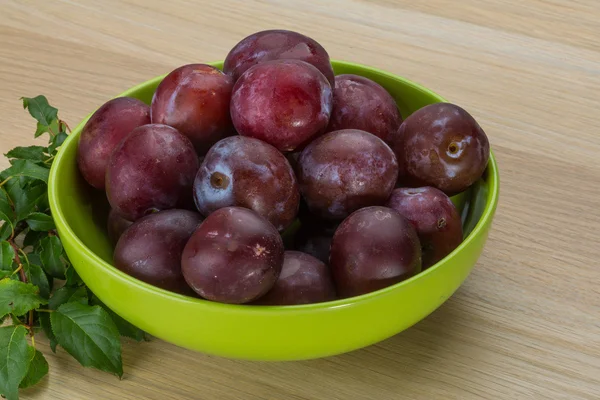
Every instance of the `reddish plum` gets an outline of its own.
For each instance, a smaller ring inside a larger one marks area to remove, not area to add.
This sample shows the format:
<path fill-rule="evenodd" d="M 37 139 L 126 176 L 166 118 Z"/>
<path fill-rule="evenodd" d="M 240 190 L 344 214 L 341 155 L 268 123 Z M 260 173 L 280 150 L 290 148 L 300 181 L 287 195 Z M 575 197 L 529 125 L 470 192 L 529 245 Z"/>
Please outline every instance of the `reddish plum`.
<path fill-rule="evenodd" d="M 331 247 L 330 262 L 338 294 L 343 297 L 355 296 L 375 291 L 402 281 L 413 276 L 421 271 L 421 250 L 416 231 L 407 219 L 394 210 L 386 207 L 374 206 L 361 209 L 353 213 L 341 223 L 334 235 Z"/>
<path fill-rule="evenodd" d="M 79 169 L 83 177 L 89 184 L 97 189 L 105 190 L 105 178 L 108 161 L 112 152 L 121 140 L 137 127 L 150 123 L 150 107 L 141 101 L 130 97 L 120 97 L 111 100 L 100 107 L 90 118 L 82 130 L 78 146 L 77 160 Z"/>
<path fill-rule="evenodd" d="M 419 237 L 422 249 L 423 269 L 430 267 L 454 250 L 462 241 L 462 231 L 461 218 L 456 208 L 448 196 L 438 189 L 431 187 L 422 187 L 420 188 L 400 188 L 393 191 L 387 206 L 394 209 L 407 218 L 415 228 Z"/>
<path fill-rule="evenodd" d="M 402 119 L 395 101 L 389 93 L 382 86 L 367 78 L 350 74 L 336 75 L 333 99 L 333 106 L 328 131 L 334 131 L 344 129 L 357 129 L 369 132 L 388 142 L 400 126 Z"/>
<path fill-rule="evenodd" d="M 224 207 L 210 214 L 194 233 L 185 247 L 182 257 L 182 272 L 187 282 L 194 291 L 206 299 L 226 303 L 247 303 L 257 299 L 265 294 L 272 288 L 280 274 L 284 257 L 284 246 L 278 231 L 264 218 L 252 210 L 239 207 Z"/>
<path fill-rule="evenodd" d="M 331 86 L 325 77 L 313 66 L 305 62 L 296 60 L 282 60 L 260 63 L 247 70 L 235 84 L 231 102 L 231 114 L 234 126 L 240 135 L 257 138 L 271 144 L 281 151 L 292 151 L 301 148 L 317 136 L 325 131 L 331 114 L 332 100 Z"/>
<path fill-rule="evenodd" d="M 153 211 L 187 206 L 190 200 L 193 182 L 198 169 L 198 157 L 191 142 L 174 128 L 165 125 L 149 124 L 134 129 L 117 147 L 112 154 L 107 170 L 106 183 L 107 197 L 112 208 L 124 218 L 133 221 Z"/>
<path fill-rule="evenodd" d="M 394 188 L 398 174 L 398 165 L 394 153 L 380 138 L 364 131 L 348 129 L 327 133 L 314 141 L 304 149 L 298 161 L 297 176 L 302 195 L 312 213 L 327 219 L 342 219 L 354 211 L 363 207 L 384 204 Z"/>
<path fill-rule="evenodd" d="M 250 35 L 238 43 L 228 54 L 224 63 L 224 72 L 232 76 L 235 81 L 248 69 L 256 64 L 272 60 L 289 59 L 301 60 L 313 65 L 328 79 L 333 87 L 334 81 L 334 75 L 329 56 L 323 47 L 313 39 L 296 32 L 285 30 L 266 30 Z"/>

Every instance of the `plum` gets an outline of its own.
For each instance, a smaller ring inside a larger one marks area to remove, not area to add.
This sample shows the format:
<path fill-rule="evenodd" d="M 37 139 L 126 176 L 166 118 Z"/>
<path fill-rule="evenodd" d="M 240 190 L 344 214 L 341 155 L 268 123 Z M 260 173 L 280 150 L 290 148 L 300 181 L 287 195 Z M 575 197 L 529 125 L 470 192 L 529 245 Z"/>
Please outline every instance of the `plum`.
<path fill-rule="evenodd" d="M 136 278 L 153 285 L 164 289 L 184 294 L 194 295 L 194 293 L 185 282 L 181 270 L 180 260 L 185 245 L 202 220 L 198 213 L 186 210 L 173 209 L 157 212 L 142 218 L 134 223 L 121 235 L 114 252 L 114 264 L 116 268 Z"/>
<path fill-rule="evenodd" d="M 336 297 L 335 289 L 330 270 L 328 266 L 311 255 L 297 251 L 286 251 L 284 254 L 284 261 L 280 275 L 273 287 L 267 294 L 258 299 L 254 304 L 269 305 L 294 305 L 316 303 L 324 302 L 334 300 Z"/>
<path fill-rule="evenodd" d="M 152 212 L 159 210 L 185 207 L 191 200 L 193 182 L 198 169 L 198 157 L 191 142 L 174 128 L 158 124 L 148 124 L 135 129 L 116 147 L 111 156 L 106 177 L 106 192 L 111 207 L 127 220 L 134 221 Z"/>
<path fill-rule="evenodd" d="M 89 119 L 82 130 L 79 141 L 77 159 L 78 167 L 84 179 L 93 187 L 101 190 L 105 190 L 105 178 L 108 161 L 113 150 L 132 130 L 140 126 L 150 123 L 150 107 L 138 99 L 127 97 L 120 97 L 111 100 L 102 105 Z"/>
<path fill-rule="evenodd" d="M 231 102 L 231 115 L 234 126 L 240 135 L 257 138 L 271 144 L 282 152 L 293 151 L 301 148 L 315 137 L 323 133 L 328 125 L 332 106 L 332 92 L 330 84 L 319 70 L 304 61 L 294 60 L 278 60 L 258 64 L 249 69 L 239 78 L 234 87 Z"/>
<path fill-rule="evenodd" d="M 394 98 L 382 86 L 367 78 L 351 74 L 343 74 L 335 77 L 335 82 L 332 113 L 330 119 L 328 131 L 334 131 L 344 129 L 357 129 L 369 132 L 387 142 L 391 139 L 394 133 L 399 129 L 402 119 Z"/>
<path fill-rule="evenodd" d="M 264 295 L 272 288 L 280 274 L 284 257 L 284 249 L 283 242 L 276 228 L 263 217 L 249 209 L 233 206 L 221 208 L 210 214 L 192 235 L 185 247 L 182 257 L 182 271 L 186 281 L 194 291 L 204 298 L 214 301 L 239 304 L 253 301 Z"/>
<path fill-rule="evenodd" d="M 119 215 L 119 213 L 112 209 L 109 210 L 107 221 L 107 229 L 109 240 L 115 246 L 122 234 L 133 222 L 125 219 Z"/>
<path fill-rule="evenodd" d="M 364 131 L 348 129 L 328 133 L 315 140 L 304 149 L 298 161 L 297 177 L 302 195 L 312 213 L 322 218 L 331 219 L 342 219 L 354 211 L 363 207 L 375 205 L 384 205 L 395 186 L 398 174 L 398 166 L 395 155 L 388 145 L 378 137 Z"/>
<path fill-rule="evenodd" d="M 167 75 L 158 86 L 152 100 L 151 111 L 152 123 L 165 124 L 173 127 L 190 139 L 199 155 L 204 155 L 212 145 L 221 139 L 235 134 L 230 115 L 229 108 L 233 86 L 233 79 L 216 68 L 205 64 L 189 64 L 178 68 Z"/>
<path fill-rule="evenodd" d="M 334 235 L 331 246 L 330 263 L 338 295 L 345 297 L 351 297 L 375 291 L 400 282 L 413 276 L 421 271 L 421 249 L 418 237 L 414 228 L 406 218 L 391 208 L 379 206 L 373 206 L 360 209 L 353 213 L 341 223 Z"/>
<path fill-rule="evenodd" d="M 410 221 L 415 228 L 422 247 L 422 256 L 423 270 L 433 265 L 450 253 L 462 242 L 463 235 L 460 214 L 448 196 L 438 189 L 431 187 L 422 187 L 420 188 L 400 188 L 393 191 L 387 206 L 397 211 Z"/>
<path fill-rule="evenodd" d="M 240 206 L 252 209 L 269 220 L 279 231 L 283 231 L 295 219 L 298 209 L 300 196 L 294 172 L 285 157 L 274 147 L 257 139 L 240 136 L 234 136 L 222 140 L 212 147 L 206 156 L 195 178 L 194 187 L 195 202 L 199 211 L 205 215 L 225 206 Z"/>
<path fill-rule="evenodd" d="M 292 59 L 304 61 L 316 67 L 328 80 L 333 87 L 334 83 L 334 75 L 329 56 L 323 47 L 313 39 L 299 33 L 287 30 L 267 30 L 252 34 L 236 44 L 228 54 L 224 62 L 224 72 L 232 76 L 235 81 L 248 69 L 256 64 L 272 60 L 287 59 Z"/>
<path fill-rule="evenodd" d="M 477 122 L 467 111 L 456 105 L 448 103 L 436 103 L 424 107 L 416 111 L 405 120 L 391 142 L 399 162 L 403 169 L 400 183 L 407 186 L 434 186 L 450 196 L 464 191 L 482 176 L 489 158 L 490 148 L 487 136 Z"/>

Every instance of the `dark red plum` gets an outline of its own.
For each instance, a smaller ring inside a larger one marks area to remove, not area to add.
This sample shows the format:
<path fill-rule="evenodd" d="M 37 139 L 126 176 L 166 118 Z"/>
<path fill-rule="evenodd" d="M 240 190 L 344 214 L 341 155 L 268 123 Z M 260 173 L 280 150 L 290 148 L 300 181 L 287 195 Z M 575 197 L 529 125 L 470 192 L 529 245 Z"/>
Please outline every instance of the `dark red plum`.
<path fill-rule="evenodd" d="M 107 220 L 107 229 L 109 240 L 115 246 L 122 234 L 133 222 L 127 220 L 122 217 L 115 211 L 112 208 L 109 212 Z"/>
<path fill-rule="evenodd" d="M 338 294 L 342 297 L 351 297 L 375 291 L 400 282 L 413 276 L 421 271 L 421 247 L 415 230 L 408 220 L 396 211 L 386 207 L 374 206 L 361 209 L 353 213 L 341 223 L 334 235 L 331 246 L 330 263 Z"/>
<path fill-rule="evenodd" d="M 378 137 L 364 131 L 348 129 L 327 133 L 314 141 L 304 149 L 298 161 L 297 177 L 302 195 L 312 213 L 322 218 L 331 219 L 342 219 L 354 211 L 367 206 L 384 204 L 394 188 L 398 174 L 398 166 L 395 155 L 388 145 Z"/>
<path fill-rule="evenodd" d="M 294 173 L 286 158 L 274 147 L 257 139 L 239 136 L 234 136 L 222 140 L 212 147 L 205 158 L 199 170 L 194 183 L 194 194 L 197 207 L 202 214 L 207 215 L 220 208 L 228 206 L 239 206 L 251 209 L 268 219 L 279 231 L 283 231 L 295 219 L 298 209 L 300 196 Z"/>
<path fill-rule="evenodd" d="M 194 295 L 182 276 L 180 260 L 185 244 L 201 222 L 201 217 L 198 213 L 186 210 L 173 209 L 157 212 L 142 218 L 135 222 L 123 233 L 118 242 L 114 254 L 114 264 L 116 268 L 136 278 L 153 285 L 164 289 L 184 294 Z"/>
<path fill-rule="evenodd" d="M 258 299 L 254 304 L 269 305 L 294 305 L 316 303 L 330 301 L 336 298 L 335 288 L 329 267 L 324 263 L 312 256 L 308 254 L 297 251 L 286 251 L 284 254 L 284 260 L 280 276 L 270 291 L 265 295 Z"/>
<path fill-rule="evenodd" d="M 106 184 L 107 197 L 112 208 L 127 220 L 134 221 L 154 211 L 188 206 L 191 199 L 193 181 L 198 170 L 198 157 L 191 142 L 174 128 L 164 125 L 150 124 L 136 128 L 117 146 L 112 155 L 107 169 Z"/>
<path fill-rule="evenodd" d="M 463 235 L 462 231 L 461 218 L 456 208 L 448 196 L 438 189 L 431 187 L 423 187 L 419 188 L 400 188 L 393 191 L 387 206 L 397 211 L 409 220 L 415 228 L 420 240 L 422 249 L 423 269 L 430 267 L 454 250 L 462 241 Z"/>
<path fill-rule="evenodd" d="M 234 126 L 240 135 L 257 138 L 271 144 L 281 151 L 286 152 L 300 149 L 314 138 L 325 131 L 330 118 L 332 103 L 332 91 L 329 82 L 315 67 L 305 62 L 296 60 L 282 60 L 260 63 L 247 70 L 235 84 L 231 102 L 231 115 Z"/>
<path fill-rule="evenodd" d="M 108 161 L 112 152 L 122 139 L 137 127 L 150 123 L 150 107 L 138 99 L 127 97 L 121 97 L 110 100 L 100 107 L 90 118 L 84 127 L 79 140 L 77 160 L 79 169 L 85 180 L 96 189 L 105 190 L 105 178 Z"/>
<path fill-rule="evenodd" d="M 247 70 L 254 65 L 271 60 L 292 59 L 304 61 L 316 67 L 328 80 L 333 87 L 334 81 L 334 74 L 328 54 L 322 46 L 314 40 L 306 36 L 296 32 L 285 30 L 267 30 L 252 34 L 236 44 L 226 57 L 224 64 L 224 72 L 232 76 L 235 81 Z"/>
<path fill-rule="evenodd" d="M 169 125 L 175 128 L 190 139 L 199 155 L 203 155 L 219 140 L 235 133 L 231 120 L 229 108 L 234 81 L 230 76 L 224 74 L 216 68 L 203 64 L 190 64 L 178 68 L 168 74 L 158 86 L 152 100 L 151 113 L 152 123 Z"/>
<path fill-rule="evenodd" d="M 456 105 L 447 103 L 436 103 L 424 107 L 411 114 L 402 124 L 396 136 L 392 141 L 392 146 L 404 170 L 403 183 L 409 186 L 432 186 L 441 190 L 450 196 L 464 191 L 482 176 L 488 162 L 490 150 L 488 139 L 485 133 L 476 121 L 467 111 Z"/>
<path fill-rule="evenodd" d="M 402 120 L 399 110 L 393 98 L 382 86 L 367 78 L 350 74 L 336 75 L 333 102 L 333 106 L 329 124 L 328 131 L 334 131 L 344 129 L 358 129 L 371 133 L 388 142 L 399 128 Z"/>
<path fill-rule="evenodd" d="M 257 299 L 265 294 L 272 288 L 280 274 L 284 257 L 284 246 L 277 229 L 264 218 L 252 210 L 240 207 L 224 207 L 210 214 L 194 233 L 185 247 L 182 257 L 182 272 L 187 282 L 194 291 L 206 299 L 226 303 L 247 303 Z"/>

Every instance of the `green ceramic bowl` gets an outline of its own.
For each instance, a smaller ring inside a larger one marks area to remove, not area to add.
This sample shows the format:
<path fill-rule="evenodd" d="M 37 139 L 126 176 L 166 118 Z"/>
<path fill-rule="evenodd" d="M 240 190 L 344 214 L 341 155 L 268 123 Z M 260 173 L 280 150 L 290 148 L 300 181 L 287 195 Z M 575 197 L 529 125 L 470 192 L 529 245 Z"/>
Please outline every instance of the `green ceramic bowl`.
<path fill-rule="evenodd" d="M 105 230 L 106 207 L 103 194 L 91 191 L 81 178 L 76 165 L 77 142 L 87 118 L 78 125 L 63 145 L 52 166 L 49 187 L 50 205 L 58 231 L 71 262 L 82 279 L 101 300 L 122 317 L 154 336 L 189 349 L 226 357 L 257 360 L 295 360 L 317 358 L 347 352 L 370 345 L 403 331 L 427 316 L 451 296 L 472 270 L 485 244 L 497 204 L 499 192 L 498 170 L 493 154 L 484 176 L 465 194 L 454 199 L 463 212 L 466 239 L 459 247 L 436 265 L 408 280 L 366 295 L 320 304 L 297 306 L 251 306 L 222 304 L 183 296 L 160 289 L 128 276 L 111 265 L 112 251 Z M 444 101 L 442 97 L 404 78 L 369 67 L 334 60 L 333 65 L 336 74 L 353 73 L 373 79 L 387 89 L 397 101 L 403 117 L 428 104 Z M 148 103 L 162 77 L 157 77 L 120 94 L 138 98 Z M 218 68 L 223 63 L 213 63 Z"/>

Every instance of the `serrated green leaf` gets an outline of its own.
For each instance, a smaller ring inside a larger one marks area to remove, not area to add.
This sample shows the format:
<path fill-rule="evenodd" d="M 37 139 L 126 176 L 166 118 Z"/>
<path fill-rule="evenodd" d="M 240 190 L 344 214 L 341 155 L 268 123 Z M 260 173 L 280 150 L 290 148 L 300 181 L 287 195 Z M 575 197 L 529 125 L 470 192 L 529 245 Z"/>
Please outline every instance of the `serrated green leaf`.
<path fill-rule="evenodd" d="M 59 133 L 54 137 L 52 139 L 49 146 L 48 147 L 48 151 L 50 154 L 54 154 L 57 148 L 61 146 L 68 136 L 66 132 L 65 133 L 64 131 Z"/>
<path fill-rule="evenodd" d="M 30 230 L 28 230 L 23 240 L 23 247 L 28 247 L 30 246 L 35 247 L 35 246 L 42 238 L 47 237 L 47 232 L 41 232 Z M 41 265 L 41 260 L 40 263 Z"/>
<path fill-rule="evenodd" d="M 56 236 L 48 236 L 39 241 L 39 247 L 37 252 L 41 258 L 42 266 L 46 272 L 51 276 L 60 279 L 65 279 L 65 264 L 61 257 L 63 251 L 63 247 L 60 239 Z"/>
<path fill-rule="evenodd" d="M 47 301 L 39 295 L 39 288 L 32 284 L 6 278 L 0 280 L 0 316 L 4 316 L 8 314 L 13 314 L 17 316 L 23 315 L 29 311 L 37 308 L 42 304 L 47 304 Z"/>
<path fill-rule="evenodd" d="M 41 146 L 30 146 L 24 147 L 18 146 L 20 147 L 16 147 L 5 154 L 6 157 L 12 159 L 23 159 L 32 161 L 36 162 L 45 160 L 49 157 L 45 154 L 46 148 Z"/>
<path fill-rule="evenodd" d="M 47 183 L 49 174 L 49 169 L 41 166 L 29 160 L 17 159 L 13 161 L 12 166 L 8 168 L 0 173 L 0 177 L 4 180 L 10 177 L 14 178 L 24 176 L 43 181 Z"/>
<path fill-rule="evenodd" d="M 38 185 L 21 190 L 15 195 L 18 197 L 10 196 L 14 200 L 16 215 L 16 221 L 20 221 L 24 219 L 33 212 L 35 211 L 37 204 L 43 201 L 47 196 L 47 185 Z"/>
<path fill-rule="evenodd" d="M 18 388 L 20 383 L 26 375 L 33 356 L 34 349 L 28 345 L 26 338 L 27 330 L 23 325 L 13 325 L 0 328 L 0 393 L 8 400 L 18 400 Z"/>
<path fill-rule="evenodd" d="M 7 271 L 12 271 L 12 266 L 15 254 L 13 247 L 6 241 L 2 241 L 0 244 L 0 270 Z"/>
<path fill-rule="evenodd" d="M 29 215 L 26 219 L 26 221 L 31 230 L 36 231 L 44 231 L 46 232 L 55 229 L 55 225 L 53 220 L 51 216 L 43 213 L 38 212 L 34 212 Z"/>
<path fill-rule="evenodd" d="M 111 318 L 117 327 L 121 336 L 128 337 L 135 340 L 139 342 L 146 340 L 146 333 L 142 330 L 127 321 L 114 312 L 99 299 L 93 294 L 90 299 L 90 305 L 96 305 L 101 306 L 111 317 Z"/>
<path fill-rule="evenodd" d="M 30 283 L 31 283 L 39 288 L 39 295 L 43 298 L 47 300 L 50 296 L 51 289 L 51 285 L 47 275 L 43 270 L 42 267 L 36 264 L 32 264 L 31 259 L 29 264 L 23 266 Z"/>
<path fill-rule="evenodd" d="M 71 302 L 60 306 L 50 317 L 53 331 L 59 344 L 84 366 L 91 367 L 115 374 L 121 377 L 123 373 L 121 354 L 121 346 L 118 329 L 106 311 L 98 306 L 83 305 L 77 302 Z"/>
<path fill-rule="evenodd" d="M 83 284 L 83 282 L 77 273 L 75 269 L 71 266 L 70 266 L 66 268 L 65 275 L 66 281 L 65 285 L 70 287 L 79 286 Z"/>
<path fill-rule="evenodd" d="M 58 127 L 58 111 L 55 107 L 50 106 L 45 96 L 40 95 L 33 98 L 22 97 L 22 99 L 24 108 L 28 109 L 30 115 L 38 121 L 38 125 L 36 130 L 35 137 L 37 137 L 46 132 L 50 131 L 54 122 Z M 55 129 L 54 133 L 56 133 Z"/>
<path fill-rule="evenodd" d="M 45 334 L 49 341 L 51 349 L 55 354 L 56 351 L 57 341 L 51 326 L 50 318 L 50 314 L 45 312 L 40 312 L 42 313 L 38 313 L 40 323 L 42 330 Z"/>
<path fill-rule="evenodd" d="M 35 350 L 33 347 L 29 346 L 34 351 L 30 350 L 28 351 L 33 353 L 33 357 L 31 358 L 28 370 L 25 376 L 19 384 L 19 388 L 23 389 L 32 386 L 36 384 L 48 373 L 49 367 L 47 362 L 44 356 L 39 350 Z"/>
<path fill-rule="evenodd" d="M 0 228 L 0 240 L 4 240 L 11 236 L 14 227 L 14 218 L 15 214 L 11 206 L 10 201 L 8 195 L 4 189 L 0 187 L 0 224 L 3 224 Z"/>
<path fill-rule="evenodd" d="M 78 302 L 82 304 L 87 304 L 88 302 L 87 292 L 84 287 L 75 288 L 73 287 L 61 287 L 60 289 L 56 290 L 50 299 L 48 305 L 50 309 L 55 310 L 59 308 L 63 304 L 74 302 Z"/>

